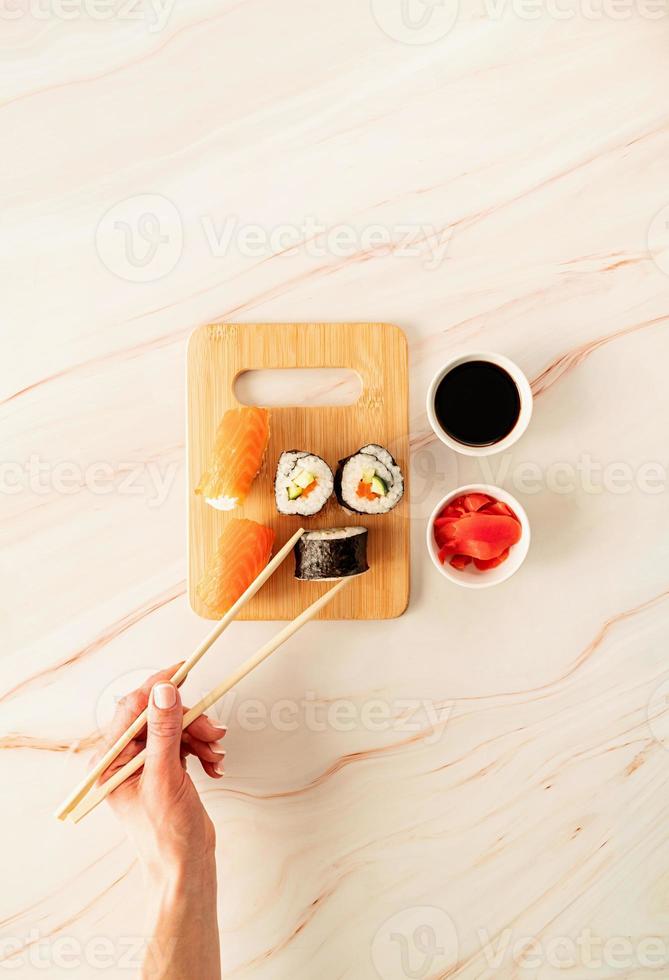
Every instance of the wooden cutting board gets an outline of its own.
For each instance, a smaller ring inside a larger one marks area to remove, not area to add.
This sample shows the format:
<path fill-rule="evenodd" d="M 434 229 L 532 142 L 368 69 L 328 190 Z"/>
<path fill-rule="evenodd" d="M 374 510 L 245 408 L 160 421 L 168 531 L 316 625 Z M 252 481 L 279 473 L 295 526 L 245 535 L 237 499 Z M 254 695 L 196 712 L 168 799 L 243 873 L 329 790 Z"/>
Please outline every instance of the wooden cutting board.
<path fill-rule="evenodd" d="M 398 327 L 381 323 L 300 323 L 292 324 L 210 324 L 197 329 L 190 338 L 187 361 L 189 533 L 189 600 L 194 611 L 205 618 L 214 618 L 196 595 L 196 588 L 227 521 L 235 516 L 251 518 L 276 530 L 276 551 L 302 523 L 306 529 L 361 524 L 369 528 L 369 572 L 355 580 L 320 614 L 323 619 L 386 619 L 401 615 L 407 607 L 409 592 L 409 540 L 408 485 L 403 499 L 389 515 L 374 517 L 348 514 L 332 497 L 321 513 L 311 518 L 285 517 L 276 512 L 273 487 L 276 464 L 282 450 L 310 450 L 324 458 L 334 471 L 338 460 L 373 442 L 386 446 L 395 457 L 407 481 L 408 459 L 408 356 L 405 336 Z M 270 441 L 264 464 L 243 506 L 230 513 L 220 513 L 193 492 L 209 459 L 219 421 L 227 409 L 240 406 L 233 392 L 235 378 L 246 370 L 278 368 L 320 368 L 324 366 L 357 370 L 364 385 L 360 399 L 353 405 L 271 408 Z M 327 583 L 307 583 L 294 580 L 294 561 L 289 557 L 241 613 L 240 620 L 291 620 L 329 587 Z"/>

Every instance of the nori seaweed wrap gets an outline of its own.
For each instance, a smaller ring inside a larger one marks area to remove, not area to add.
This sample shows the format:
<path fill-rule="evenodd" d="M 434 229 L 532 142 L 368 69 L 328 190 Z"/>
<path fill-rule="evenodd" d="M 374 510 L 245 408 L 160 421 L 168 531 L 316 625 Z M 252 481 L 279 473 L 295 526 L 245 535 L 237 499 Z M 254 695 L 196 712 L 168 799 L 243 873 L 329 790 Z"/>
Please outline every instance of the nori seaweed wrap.
<path fill-rule="evenodd" d="M 295 546 L 295 578 L 302 580 L 317 581 L 332 580 L 362 574 L 368 570 L 367 555 L 367 542 L 368 532 L 366 528 L 357 526 L 323 529 L 305 532 Z"/>

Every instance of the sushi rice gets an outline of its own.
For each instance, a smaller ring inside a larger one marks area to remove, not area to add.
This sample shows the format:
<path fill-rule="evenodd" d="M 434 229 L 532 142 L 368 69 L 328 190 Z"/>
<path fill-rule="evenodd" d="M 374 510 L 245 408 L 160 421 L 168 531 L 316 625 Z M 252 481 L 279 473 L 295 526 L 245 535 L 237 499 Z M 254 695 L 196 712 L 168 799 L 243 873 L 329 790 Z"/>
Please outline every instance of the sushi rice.
<path fill-rule="evenodd" d="M 334 479 L 331 469 L 323 459 L 314 454 L 302 451 L 285 451 L 279 458 L 275 480 L 275 495 L 277 510 L 284 515 L 312 516 L 320 512 L 332 494 L 334 486 Z"/>

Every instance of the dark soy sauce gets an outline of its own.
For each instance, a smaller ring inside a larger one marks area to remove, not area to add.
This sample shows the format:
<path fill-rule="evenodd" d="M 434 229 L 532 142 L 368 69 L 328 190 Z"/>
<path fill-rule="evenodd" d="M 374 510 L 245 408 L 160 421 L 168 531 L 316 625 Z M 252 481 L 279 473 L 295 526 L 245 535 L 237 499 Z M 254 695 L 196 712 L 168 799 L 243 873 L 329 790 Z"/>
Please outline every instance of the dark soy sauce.
<path fill-rule="evenodd" d="M 519 418 L 521 405 L 519 391 L 514 381 L 507 371 L 495 364 L 485 361 L 470 361 L 457 366 L 447 373 L 437 387 L 434 405 L 436 415 L 444 431 L 457 441 L 470 446 L 486 446 L 501 441 L 513 430 Z"/>

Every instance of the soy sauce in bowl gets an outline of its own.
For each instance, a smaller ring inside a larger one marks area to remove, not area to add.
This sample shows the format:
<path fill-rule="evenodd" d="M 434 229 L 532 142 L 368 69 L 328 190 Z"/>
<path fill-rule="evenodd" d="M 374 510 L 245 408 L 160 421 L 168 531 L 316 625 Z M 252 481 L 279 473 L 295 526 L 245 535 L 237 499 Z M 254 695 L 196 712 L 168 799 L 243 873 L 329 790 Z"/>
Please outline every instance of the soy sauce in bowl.
<path fill-rule="evenodd" d="M 464 445 L 478 447 L 494 445 L 507 437 L 517 424 L 521 410 L 520 394 L 516 383 L 509 373 L 497 364 L 482 360 L 472 360 L 456 365 L 441 379 L 434 396 L 434 412 L 441 427 L 451 438 Z"/>

